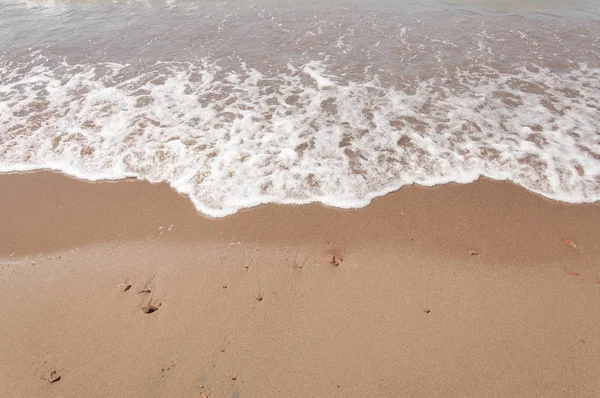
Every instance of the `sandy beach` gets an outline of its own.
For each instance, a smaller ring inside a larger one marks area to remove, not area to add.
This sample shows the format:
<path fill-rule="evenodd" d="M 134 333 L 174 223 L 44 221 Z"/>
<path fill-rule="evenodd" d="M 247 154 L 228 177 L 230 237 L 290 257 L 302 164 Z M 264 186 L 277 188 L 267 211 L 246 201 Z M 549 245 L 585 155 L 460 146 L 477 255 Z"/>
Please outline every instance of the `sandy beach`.
<path fill-rule="evenodd" d="M 365 209 L 344 211 L 316 205 L 296 206 L 265 205 L 220 220 L 200 216 L 189 201 L 166 186 L 136 181 L 89 183 L 48 172 L 0 175 L 0 317 L 0 353 L 0 397 L 77 397 L 86 396 L 203 397 L 410 396 L 462 396 L 593 397 L 600 389 L 600 261 L 600 204 L 569 205 L 544 199 L 510 183 L 483 180 L 467 185 L 448 185 L 432 188 L 410 187 L 376 200 Z"/>
<path fill-rule="evenodd" d="M 63 0 L 0 0 L 0 398 L 91 397 L 303 398 L 308 397 L 600 397 L 600 1 L 585 0 L 375 0 L 371 1 Z"/>

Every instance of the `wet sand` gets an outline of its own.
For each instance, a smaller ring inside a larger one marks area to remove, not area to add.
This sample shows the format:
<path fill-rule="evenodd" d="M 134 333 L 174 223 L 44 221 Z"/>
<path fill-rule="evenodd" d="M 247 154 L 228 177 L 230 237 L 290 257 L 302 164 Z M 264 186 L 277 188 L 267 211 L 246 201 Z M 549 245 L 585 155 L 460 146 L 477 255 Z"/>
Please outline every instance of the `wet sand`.
<path fill-rule="evenodd" d="M 448 185 L 432 188 L 410 187 L 376 200 L 365 209 L 344 211 L 313 205 L 299 207 L 266 205 L 215 221 L 200 216 L 189 201 L 166 186 L 136 181 L 89 183 L 48 172 L 0 175 L 0 353 L 0 396 L 22 397 L 139 396 L 277 397 L 284 396 L 594 396 L 600 389 L 600 242 L 600 204 L 570 205 L 544 199 L 510 183 L 482 180 L 470 185 Z M 51 384 L 47 377 L 54 370 L 61 378 Z M 141 310 L 150 305 L 158 309 L 150 314 Z"/>

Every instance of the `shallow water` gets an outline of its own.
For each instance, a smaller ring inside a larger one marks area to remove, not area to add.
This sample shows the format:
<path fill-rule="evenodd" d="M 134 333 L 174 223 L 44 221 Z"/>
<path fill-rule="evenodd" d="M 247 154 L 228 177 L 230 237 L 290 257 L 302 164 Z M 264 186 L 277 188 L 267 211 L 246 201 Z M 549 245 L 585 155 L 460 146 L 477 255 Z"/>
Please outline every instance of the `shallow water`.
<path fill-rule="evenodd" d="M 144 1 L 0 1 L 0 172 L 49 168 L 87 179 L 117 179 L 132 177 L 167 183 L 191 198 L 201 213 L 217 217 L 266 202 L 293 203 L 321 202 L 336 207 L 361 207 L 374 198 L 409 184 L 434 185 L 453 181 L 467 183 L 481 176 L 512 181 L 548 197 L 569 202 L 592 202 L 600 199 L 600 3 L 589 1 L 564 2 L 463 0 L 445 1 L 372 1 L 288 2 Z"/>

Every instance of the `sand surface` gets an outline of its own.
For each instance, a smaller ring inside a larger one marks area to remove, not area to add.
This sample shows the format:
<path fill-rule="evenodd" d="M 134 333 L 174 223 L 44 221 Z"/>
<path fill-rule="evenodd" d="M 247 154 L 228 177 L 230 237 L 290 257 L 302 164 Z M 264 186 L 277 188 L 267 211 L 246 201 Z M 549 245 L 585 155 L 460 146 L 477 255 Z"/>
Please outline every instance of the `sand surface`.
<path fill-rule="evenodd" d="M 267 205 L 214 221 L 200 216 L 189 201 L 166 186 L 134 181 L 87 183 L 49 172 L 0 175 L 0 397 L 202 397 L 348 397 L 453 396 L 594 397 L 600 387 L 600 204 L 570 205 L 549 201 L 508 183 L 484 180 L 468 185 L 449 185 L 432 188 L 406 187 L 359 210 L 343 211 L 316 205 L 298 207 Z M 53 371 L 61 378 L 52 384 L 44 377 Z M 159 310 L 146 315 L 141 307 L 155 305 Z M 330 254 L 337 255 L 338 266 L 328 263 Z M 564 238 L 574 242 L 577 248 L 563 243 Z"/>

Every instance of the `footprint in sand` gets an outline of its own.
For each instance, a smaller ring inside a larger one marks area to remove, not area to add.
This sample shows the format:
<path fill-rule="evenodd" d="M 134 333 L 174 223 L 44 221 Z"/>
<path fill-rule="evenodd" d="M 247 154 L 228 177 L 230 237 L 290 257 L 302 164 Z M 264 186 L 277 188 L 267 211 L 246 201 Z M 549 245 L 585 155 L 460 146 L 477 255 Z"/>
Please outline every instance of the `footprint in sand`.
<path fill-rule="evenodd" d="M 155 274 L 144 283 L 139 285 L 136 295 L 142 297 L 142 303 L 148 303 L 141 306 L 141 311 L 146 314 L 150 314 L 156 312 L 162 304 L 156 301 L 153 293 L 156 289 L 154 286 Z M 129 282 L 129 278 L 124 283 L 118 284 L 124 293 L 133 288 L 134 282 Z"/>
<path fill-rule="evenodd" d="M 144 306 L 141 308 L 142 312 L 147 313 L 145 314 L 150 314 L 154 312 L 158 311 L 160 304 L 158 306 L 152 305 L 148 305 Z"/>
<path fill-rule="evenodd" d="M 170 365 L 163 366 L 161 369 L 161 377 L 164 377 L 165 374 L 173 369 L 176 365 L 174 361 L 173 362 L 172 360 Z"/>
<path fill-rule="evenodd" d="M 61 380 L 61 376 L 56 370 L 52 370 L 41 378 L 41 379 L 51 383 L 51 384 Z"/>
<path fill-rule="evenodd" d="M 146 314 L 150 314 L 156 312 L 162 304 L 160 302 L 156 303 L 154 299 L 154 295 L 152 292 L 156 290 L 154 286 L 154 281 L 156 277 L 156 273 L 147 283 L 143 285 L 145 287 L 138 291 L 137 295 L 144 296 L 144 302 L 149 294 L 149 300 L 147 305 L 142 306 L 141 310 Z M 154 300 L 155 304 L 152 304 Z"/>

